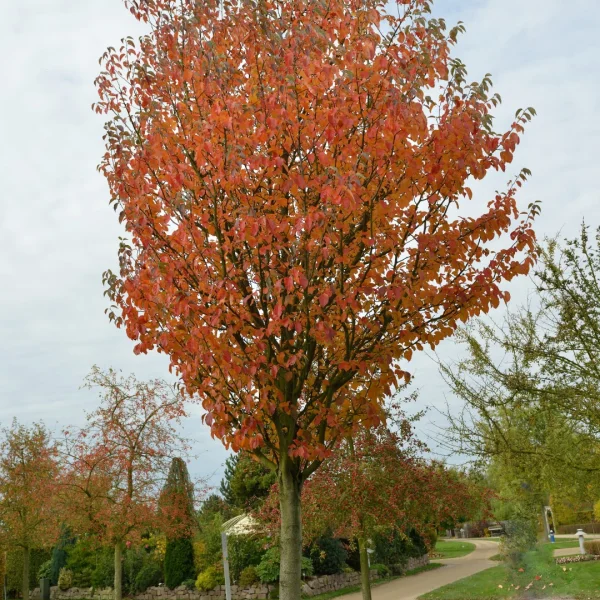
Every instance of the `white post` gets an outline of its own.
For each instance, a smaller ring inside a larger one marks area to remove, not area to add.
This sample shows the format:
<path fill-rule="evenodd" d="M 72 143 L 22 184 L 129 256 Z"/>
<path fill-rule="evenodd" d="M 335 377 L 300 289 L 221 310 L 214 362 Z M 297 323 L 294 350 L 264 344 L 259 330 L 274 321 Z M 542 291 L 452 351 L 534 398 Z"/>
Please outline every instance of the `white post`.
<path fill-rule="evenodd" d="M 584 535 L 585 535 L 582 529 L 578 529 L 577 531 L 577 535 L 579 539 L 580 552 L 583 556 L 586 552 L 584 546 Z"/>
<path fill-rule="evenodd" d="M 226 600 L 231 600 L 231 583 L 230 578 L 228 557 L 227 536 L 225 532 L 222 532 L 221 535 L 223 555 L 224 572 L 224 576 L 226 589 Z"/>

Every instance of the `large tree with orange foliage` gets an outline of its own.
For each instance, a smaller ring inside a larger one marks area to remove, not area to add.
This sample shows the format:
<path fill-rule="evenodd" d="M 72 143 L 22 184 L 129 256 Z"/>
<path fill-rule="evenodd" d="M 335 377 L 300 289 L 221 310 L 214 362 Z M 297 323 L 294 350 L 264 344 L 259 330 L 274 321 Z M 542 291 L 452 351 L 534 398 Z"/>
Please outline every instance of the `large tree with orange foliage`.
<path fill-rule="evenodd" d="M 109 183 L 111 202 L 127 232 L 119 247 L 120 272 L 104 274 L 113 307 L 108 313 L 137 343 L 138 354 L 156 349 L 167 354 L 189 393 L 200 399 L 213 434 L 235 450 L 246 449 L 277 471 L 281 490 L 281 598 L 299 599 L 301 536 L 300 491 L 304 480 L 321 465 L 340 438 L 380 422 L 382 401 L 407 374 L 406 365 L 415 350 L 437 345 L 461 323 L 509 298 L 501 284 L 531 269 L 534 250 L 533 213 L 520 213 L 515 193 L 528 172 L 521 172 L 501 191 L 461 215 L 461 206 L 472 198 L 469 181 L 483 178 L 489 170 L 506 170 L 531 110 L 520 112 L 505 133 L 493 131 L 491 112 L 500 97 L 490 94 L 490 79 L 467 85 L 464 65 L 449 55 L 461 27 L 448 31 L 443 20 L 429 18 L 430 0 L 401 0 L 389 13 L 381 0 L 263 0 L 222 3 L 217 0 L 125 0 L 133 15 L 151 28 L 137 43 L 127 37 L 120 49 L 109 48 L 102 58 L 103 70 L 96 82 L 100 98 L 94 110 L 111 116 L 106 125 L 106 152 L 99 167 Z"/>
<path fill-rule="evenodd" d="M 40 423 L 27 427 L 14 420 L 11 427 L 3 430 L 0 445 L 0 547 L 14 549 L 19 548 L 23 553 L 23 573 L 22 594 L 23 600 L 29 600 L 30 567 L 30 554 L 32 549 L 52 546 L 58 537 L 60 525 L 60 514 L 55 500 L 60 469 L 58 449 L 46 427 Z"/>

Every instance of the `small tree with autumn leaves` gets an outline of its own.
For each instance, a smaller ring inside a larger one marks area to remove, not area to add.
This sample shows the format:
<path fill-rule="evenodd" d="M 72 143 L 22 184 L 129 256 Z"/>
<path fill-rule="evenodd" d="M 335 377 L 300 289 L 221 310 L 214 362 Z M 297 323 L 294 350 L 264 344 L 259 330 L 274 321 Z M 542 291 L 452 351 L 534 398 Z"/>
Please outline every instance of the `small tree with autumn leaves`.
<path fill-rule="evenodd" d="M 476 490 L 457 480 L 443 465 L 426 461 L 422 454 L 427 448 L 414 437 L 411 423 L 403 419 L 398 430 L 394 431 L 382 425 L 372 431 L 362 431 L 343 441 L 332 456 L 304 485 L 301 497 L 306 526 L 303 530 L 303 545 L 308 546 L 320 537 L 330 534 L 338 537 L 357 541 L 360 559 L 361 585 L 364 600 L 371 600 L 369 564 L 367 551 L 370 539 L 379 533 L 400 531 L 402 536 L 412 529 L 423 535 L 434 529 L 444 520 L 460 516 L 469 504 L 476 503 L 483 507 L 487 499 L 485 490 Z M 271 537 L 277 539 L 280 521 L 279 490 L 275 485 L 268 500 L 254 515 L 263 530 Z"/>
<path fill-rule="evenodd" d="M 95 367 L 86 380 L 87 387 L 100 389 L 101 406 L 89 415 L 86 426 L 79 431 L 67 431 L 63 448 L 68 464 L 63 494 L 73 531 L 93 534 L 99 541 L 113 546 L 115 566 L 114 591 L 115 600 L 122 598 L 122 553 L 124 544 L 138 541 L 140 535 L 152 528 L 189 529 L 189 520 L 184 517 L 178 520 L 172 512 L 177 508 L 172 502 L 166 518 L 162 519 L 158 506 L 161 489 L 167 475 L 171 459 L 186 448 L 175 427 L 185 414 L 183 398 L 173 387 L 160 380 L 141 382 L 132 376 L 122 377 L 112 370 L 105 372 Z"/>
<path fill-rule="evenodd" d="M 105 272 L 106 291 L 115 304 L 108 314 L 136 341 L 138 354 L 156 349 L 167 354 L 189 393 L 201 401 L 213 434 L 235 450 L 246 449 L 277 472 L 281 494 L 281 599 L 300 598 L 301 486 L 347 435 L 382 422 L 382 401 L 404 377 L 412 353 L 451 336 L 459 324 L 509 298 L 501 284 L 529 271 L 534 259 L 533 208 L 520 214 L 515 194 L 528 172 L 524 171 L 466 217 L 460 207 L 472 197 L 469 181 L 482 179 L 489 170 L 506 170 L 532 109 L 519 113 L 506 132 L 494 132 L 491 112 L 500 98 L 490 94 L 490 79 L 467 85 L 465 66 L 449 54 L 461 27 L 448 31 L 443 20 L 429 17 L 431 0 L 401 0 L 389 13 L 381 0 L 246 0 L 236 3 L 213 0 L 125 0 L 133 15 L 151 28 L 137 43 L 127 37 L 119 50 L 109 48 L 102 58 L 104 69 L 96 82 L 100 98 L 94 110 L 112 116 L 106 124 L 106 152 L 99 167 L 109 183 L 111 201 L 127 233 L 119 248 L 120 272 Z"/>
<path fill-rule="evenodd" d="M 22 592 L 23 600 L 29 599 L 30 566 L 30 553 L 32 549 L 50 547 L 58 539 L 60 524 L 60 516 L 56 502 L 56 486 L 60 472 L 59 456 L 56 445 L 45 426 L 40 423 L 27 427 L 14 420 L 11 428 L 4 429 L 0 449 L 0 547 L 12 549 L 20 548 L 23 553 L 23 575 Z"/>

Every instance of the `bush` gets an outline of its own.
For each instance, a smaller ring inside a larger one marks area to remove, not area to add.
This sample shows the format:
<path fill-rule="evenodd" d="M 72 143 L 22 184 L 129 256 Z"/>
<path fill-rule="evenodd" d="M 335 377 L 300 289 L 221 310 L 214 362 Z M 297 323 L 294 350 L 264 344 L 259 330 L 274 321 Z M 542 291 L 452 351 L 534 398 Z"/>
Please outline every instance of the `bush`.
<path fill-rule="evenodd" d="M 98 589 L 105 589 L 114 585 L 114 557 L 113 550 L 109 548 L 104 548 L 97 554 L 96 565 L 91 575 L 91 586 Z"/>
<path fill-rule="evenodd" d="M 188 579 L 182 582 L 182 586 L 186 587 L 189 590 L 194 590 L 195 586 L 195 580 L 193 579 Z"/>
<path fill-rule="evenodd" d="M 162 580 L 162 571 L 159 565 L 150 561 L 142 567 L 135 577 L 133 593 L 141 593 L 150 587 L 156 587 Z M 192 586 L 194 583 L 192 579 Z"/>
<path fill-rule="evenodd" d="M 214 514 L 204 521 L 200 523 L 200 532 L 198 537 L 193 544 L 194 548 L 194 564 L 197 573 L 201 572 L 212 566 L 221 562 L 222 556 L 221 527 L 223 523 L 223 517 L 219 514 Z"/>
<path fill-rule="evenodd" d="M 587 554 L 594 555 L 600 555 L 600 540 L 592 540 L 588 541 L 584 541 L 584 547 Z"/>
<path fill-rule="evenodd" d="M 390 573 L 390 569 L 385 565 L 380 563 L 378 564 L 371 565 L 371 570 L 376 570 L 380 578 L 382 578 L 387 577 Z"/>
<path fill-rule="evenodd" d="M 166 586 L 171 589 L 178 587 L 184 581 L 194 577 L 194 551 L 192 541 L 188 538 L 178 538 L 167 542 L 164 564 L 164 581 Z"/>
<path fill-rule="evenodd" d="M 76 543 L 70 546 L 67 553 L 67 559 L 64 568 L 72 573 L 72 587 L 87 588 L 92 587 L 92 575 L 96 567 L 98 550 L 97 545 L 89 538 L 83 537 L 78 539 Z"/>
<path fill-rule="evenodd" d="M 438 538 L 437 532 L 436 532 L 435 528 L 431 527 L 426 530 L 423 534 L 423 538 L 428 551 L 434 549 Z"/>
<path fill-rule="evenodd" d="M 402 564 L 393 564 L 389 566 L 390 572 L 390 573 L 395 576 L 400 576 L 404 574 L 405 570 L 404 565 Z"/>
<path fill-rule="evenodd" d="M 256 568 L 256 572 L 262 583 L 274 583 L 279 580 L 280 564 L 280 555 L 278 547 L 272 547 L 265 552 L 259 564 Z M 312 576 L 314 571 L 312 561 L 307 557 L 302 557 L 301 568 L 303 576 Z"/>
<path fill-rule="evenodd" d="M 358 540 L 354 539 L 353 541 L 346 540 L 342 540 L 347 553 L 346 564 L 354 571 L 360 571 L 360 555 L 359 551 Z"/>
<path fill-rule="evenodd" d="M 237 581 L 245 568 L 250 567 L 256 567 L 260 562 L 264 553 L 263 541 L 253 536 L 245 535 L 235 535 L 228 538 L 229 564 L 232 580 Z"/>
<path fill-rule="evenodd" d="M 471 524 L 470 530 L 470 537 L 477 538 L 485 537 L 487 533 L 485 533 L 488 528 L 490 524 L 487 520 L 482 520 Z"/>
<path fill-rule="evenodd" d="M 39 581 L 40 580 L 45 578 L 50 579 L 51 573 L 52 563 L 51 559 L 46 561 L 39 567 L 37 575 Z"/>
<path fill-rule="evenodd" d="M 195 582 L 196 589 L 200 591 L 209 591 L 220 585 L 224 585 L 224 578 L 223 573 L 213 566 L 211 566 L 199 574 Z"/>
<path fill-rule="evenodd" d="M 18 594 L 22 591 L 23 573 L 23 550 L 19 548 L 14 550 L 8 551 L 6 563 L 7 591 L 12 595 Z M 30 551 L 29 587 L 32 589 L 38 586 L 38 572 L 40 568 L 50 557 L 50 552 L 46 550 L 36 549 Z"/>
<path fill-rule="evenodd" d="M 406 535 L 397 530 L 387 530 L 389 531 L 376 534 L 373 538 L 375 552 L 373 558 L 375 562 L 384 564 L 388 566 L 398 564 L 402 565 L 406 564 L 409 558 L 417 558 L 427 553 L 428 549 L 424 539 L 414 530 L 410 530 Z"/>
<path fill-rule="evenodd" d="M 525 553 L 535 547 L 537 540 L 536 525 L 533 520 L 522 517 L 508 522 L 506 526 L 506 536 L 503 536 L 499 544 L 500 553 L 501 553 L 509 567 L 516 568 L 521 565 Z"/>
<path fill-rule="evenodd" d="M 59 589 L 63 591 L 69 589 L 73 586 L 73 572 L 66 568 L 62 568 L 59 573 L 58 584 Z"/>
<path fill-rule="evenodd" d="M 309 549 L 309 555 L 314 567 L 314 571 L 316 575 L 327 575 L 336 574 L 341 572 L 348 556 L 347 552 L 341 540 L 327 537 L 324 537 L 317 540 Z"/>
<path fill-rule="evenodd" d="M 238 585 L 241 587 L 249 587 L 256 583 L 260 581 L 256 568 L 253 566 L 248 566 L 241 571 L 238 581 Z"/>

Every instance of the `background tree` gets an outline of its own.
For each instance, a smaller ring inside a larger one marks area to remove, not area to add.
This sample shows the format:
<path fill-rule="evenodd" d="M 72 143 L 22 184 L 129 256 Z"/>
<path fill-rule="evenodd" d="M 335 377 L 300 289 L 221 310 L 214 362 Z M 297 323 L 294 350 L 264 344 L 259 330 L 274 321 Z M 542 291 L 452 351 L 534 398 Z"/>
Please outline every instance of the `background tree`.
<path fill-rule="evenodd" d="M 95 367 L 85 381 L 87 387 L 100 390 L 100 407 L 88 416 L 87 424 L 77 435 L 67 432 L 64 450 L 69 462 L 64 498 L 70 509 L 71 525 L 75 531 L 93 533 L 99 541 L 112 545 L 114 552 L 114 588 L 115 600 L 120 600 L 122 593 L 122 556 L 124 543 L 136 541 L 140 535 L 157 524 L 158 499 L 173 455 L 178 455 L 187 448 L 175 428 L 185 414 L 183 399 L 173 387 L 160 380 L 145 382 L 138 381 L 134 376 L 122 377 L 112 370 L 105 372 Z M 189 523 L 163 520 L 162 526 L 171 526 L 176 530 L 188 528 Z"/>
<path fill-rule="evenodd" d="M 548 505 L 550 497 L 569 499 L 585 496 L 600 483 L 600 422 L 596 409 L 600 394 L 600 373 L 598 369 L 600 334 L 600 286 L 600 234 L 590 241 L 588 228 L 583 226 L 580 236 L 561 245 L 549 240 L 540 250 L 540 267 L 535 276 L 535 294 L 527 305 L 509 311 L 502 322 L 481 321 L 461 331 L 458 338 L 468 350 L 467 358 L 454 365 L 442 365 L 442 372 L 454 393 L 466 403 L 462 417 L 450 416 L 451 426 L 449 441 L 451 448 L 490 460 L 497 471 L 503 471 L 518 491 L 523 486 L 538 497 L 538 505 Z"/>
<path fill-rule="evenodd" d="M 357 541 L 360 559 L 361 585 L 364 600 L 370 600 L 371 596 L 368 554 L 369 541 L 379 536 L 392 538 L 395 534 L 407 538 L 410 531 L 423 535 L 436 530 L 440 523 L 484 506 L 489 496 L 487 490 L 469 485 L 466 478 L 448 470 L 441 464 L 426 461 L 423 457 L 425 446 L 416 439 L 410 421 L 396 417 L 395 421 L 401 426 L 396 433 L 384 425 L 370 431 L 363 431 L 341 443 L 332 457 L 305 483 L 302 493 L 303 512 L 306 525 L 303 530 L 305 547 L 310 547 L 314 542 L 327 535 Z M 265 505 L 255 515 L 271 537 L 277 538 L 280 518 L 277 485 Z"/>
<path fill-rule="evenodd" d="M 59 535 L 60 515 L 55 501 L 56 493 L 56 486 L 60 473 L 60 465 L 56 445 L 52 440 L 49 432 L 41 422 L 28 427 L 13 420 L 12 427 L 3 429 L 0 447 L 0 546 L 13 549 L 19 549 L 22 553 L 21 589 L 23 600 L 29 599 L 30 579 L 30 551 L 50 547 Z"/>
<path fill-rule="evenodd" d="M 227 459 L 224 477 L 221 483 L 220 490 L 225 500 L 230 507 L 242 511 L 254 509 L 267 497 L 272 486 L 276 480 L 276 474 L 270 469 L 247 453 L 242 452 Z"/>
<path fill-rule="evenodd" d="M 500 98 L 490 94 L 490 79 L 467 85 L 465 66 L 449 55 L 461 26 L 447 32 L 444 20 L 431 18 L 429 0 L 405 0 L 388 13 L 381 2 L 290 0 L 227 4 L 224 19 L 218 0 L 151 0 L 127 3 L 135 17 L 151 24 L 151 34 L 104 53 L 96 111 L 112 115 L 106 126 L 106 152 L 99 166 L 110 186 L 111 202 L 128 232 L 120 247 L 120 272 L 104 274 L 108 294 L 115 304 L 109 315 L 137 342 L 136 353 L 156 349 L 169 355 L 188 392 L 202 402 L 212 433 L 235 451 L 246 449 L 278 473 L 281 504 L 281 599 L 296 600 L 300 597 L 301 535 L 300 495 L 302 484 L 355 428 L 377 426 L 382 419 L 382 399 L 407 375 L 405 364 L 414 352 L 452 335 L 458 325 L 509 298 L 501 283 L 531 269 L 534 251 L 533 214 L 520 214 L 515 193 L 528 173 L 524 170 L 501 192 L 461 216 L 462 203 L 473 196 L 467 181 L 507 167 L 532 110 L 520 111 L 506 133 L 493 132 L 491 112 Z"/>
<path fill-rule="evenodd" d="M 168 475 L 159 500 L 159 507 L 162 518 L 168 525 L 167 529 L 176 531 L 178 535 L 168 537 L 166 547 L 164 567 L 164 582 L 172 590 L 186 580 L 193 579 L 194 575 L 194 553 L 192 539 L 196 524 L 194 504 L 194 492 L 185 461 L 178 457 L 172 459 Z"/>

